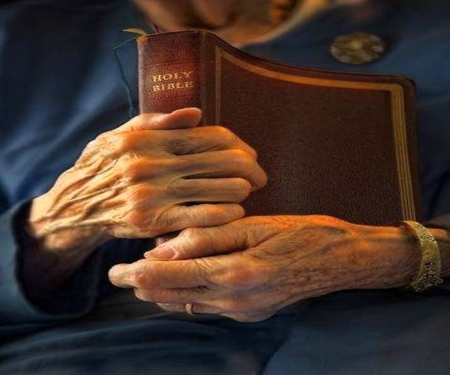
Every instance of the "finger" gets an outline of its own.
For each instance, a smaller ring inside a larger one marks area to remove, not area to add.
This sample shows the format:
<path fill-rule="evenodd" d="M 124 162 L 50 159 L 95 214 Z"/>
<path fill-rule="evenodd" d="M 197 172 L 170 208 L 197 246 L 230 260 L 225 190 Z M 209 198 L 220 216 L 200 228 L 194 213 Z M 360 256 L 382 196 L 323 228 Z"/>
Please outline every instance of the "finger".
<path fill-rule="evenodd" d="M 118 142 L 120 143 L 124 153 L 136 149 L 147 149 L 156 143 L 169 154 L 176 155 L 185 155 L 213 151 L 236 149 L 244 151 L 253 158 L 257 156 L 256 151 L 229 130 L 223 127 L 217 126 L 206 126 L 196 127 L 195 119 L 190 122 L 190 128 L 180 121 L 176 122 L 168 120 L 173 120 L 175 112 L 171 114 L 150 114 L 138 116 L 131 120 L 126 124 L 113 131 L 102 134 L 99 138 L 100 141 L 107 142 L 114 144 Z M 176 124 L 178 128 L 166 126 L 162 128 L 150 125 L 156 123 L 154 122 Z M 150 135 L 146 131 L 153 130 L 158 131 Z M 120 137 L 126 137 L 122 143 Z M 134 130 L 134 132 L 130 134 L 130 130 Z"/>
<path fill-rule="evenodd" d="M 147 290 L 158 289 L 189 288 L 194 288 L 203 287 L 209 285 L 207 270 L 214 267 L 212 264 L 207 265 L 207 261 L 192 260 L 172 261 L 151 261 L 146 259 L 142 259 L 138 261 L 130 264 L 117 264 L 110 269 L 108 275 L 109 279 L 113 285 L 124 288 L 147 289 Z"/>
<path fill-rule="evenodd" d="M 145 203 L 131 203 L 122 201 L 121 205 L 126 205 L 124 214 L 117 210 L 111 209 L 113 218 L 105 214 L 103 218 L 99 212 L 100 222 L 108 226 L 108 234 L 117 238 L 138 238 L 157 237 L 189 227 L 193 227 L 216 225 L 220 225 L 243 217 L 245 213 L 244 209 L 238 204 L 232 203 L 210 204 L 203 204 L 187 206 L 174 206 L 169 202 L 165 202 L 163 207 L 152 208 L 150 202 L 148 207 Z"/>
<path fill-rule="evenodd" d="M 183 260 L 168 260 L 143 259 L 130 264 L 117 264 L 111 268 L 108 275 L 111 282 L 118 287 L 132 287 L 138 289 L 147 289 L 151 293 L 158 293 L 158 290 L 173 289 L 174 297 L 183 296 L 183 302 L 190 300 L 199 300 L 214 299 L 219 300 L 224 297 L 228 297 L 227 300 L 234 301 L 238 293 L 246 295 L 249 290 L 268 283 L 268 275 L 265 269 L 247 264 L 246 259 L 241 253 L 233 253 L 211 257 Z M 162 295 L 156 295 L 152 298 L 157 302 L 161 302 Z M 232 307 L 237 305 L 233 302 Z"/>
<path fill-rule="evenodd" d="M 263 169 L 257 164 L 256 160 L 245 151 L 237 149 L 223 151 L 207 152 L 191 155 L 185 155 L 180 157 L 178 164 L 173 166 L 173 168 L 180 168 L 178 172 L 182 177 L 193 178 L 230 177 L 239 177 L 245 179 L 250 183 L 252 188 L 256 189 L 261 188 L 267 183 L 267 176 Z"/>
<path fill-rule="evenodd" d="M 205 227 L 221 225 L 228 223 L 241 218 L 245 215 L 245 212 L 241 205 L 231 203 L 215 204 L 205 204 L 207 203 L 188 206 L 178 206 L 166 213 L 162 219 L 169 222 L 170 229 L 167 231 L 178 231 L 185 228 L 196 227 Z"/>
<path fill-rule="evenodd" d="M 179 177 L 239 177 L 246 178 L 251 184 L 253 190 L 263 187 L 267 182 L 267 176 L 257 162 L 255 151 L 230 132 L 218 127 L 203 127 L 195 129 L 183 129 L 148 132 L 144 131 L 126 132 L 110 132 L 102 134 L 87 148 L 92 150 L 91 154 L 100 154 L 114 160 L 119 160 L 123 163 L 127 163 L 127 171 L 132 168 L 145 176 L 147 174 L 152 175 L 167 174 L 167 170 L 178 172 Z M 123 154 L 128 156 L 122 159 Z"/>
<path fill-rule="evenodd" d="M 273 217 L 258 216 L 260 217 L 249 217 L 236 220 L 220 226 L 207 225 L 195 227 L 187 227 L 175 237 L 173 237 L 149 252 L 149 255 L 157 257 L 161 259 L 190 259 L 202 257 L 206 257 L 258 248 L 279 232 L 279 228 L 272 223 L 277 220 Z"/>
<path fill-rule="evenodd" d="M 241 203 L 250 193 L 250 184 L 245 180 L 241 178 L 212 178 L 208 179 L 178 179 L 168 186 L 161 186 L 157 188 L 138 181 L 133 181 L 134 185 L 126 188 L 126 200 L 124 203 L 134 208 L 139 207 L 146 209 L 155 205 L 155 199 L 158 199 L 160 204 L 165 203 L 167 209 L 172 205 L 174 210 L 178 210 L 178 206 L 181 211 L 186 204 L 199 203 Z M 215 212 L 214 207 L 209 207 Z M 157 192 L 158 198 L 154 193 Z M 179 215 L 183 214 L 180 210 Z M 106 190 L 110 185 L 105 187 Z M 171 212 L 170 215 L 176 214 Z"/>
<path fill-rule="evenodd" d="M 143 301 L 150 302 L 173 304 L 184 304 L 193 301 L 205 303 L 213 297 L 217 298 L 221 293 L 216 291 L 212 291 L 206 287 L 197 287 L 193 288 L 181 288 L 159 289 L 158 288 L 148 289 L 136 288 L 134 292 L 136 297 Z"/>
<path fill-rule="evenodd" d="M 252 189 L 262 188 L 267 183 L 267 175 L 252 156 L 240 149 L 235 149 L 222 151 L 206 152 L 196 154 L 177 156 L 164 155 L 158 159 L 151 157 L 134 157 L 119 158 L 122 153 L 133 155 L 137 152 L 142 153 L 150 152 L 150 148 L 142 144 L 138 145 L 134 142 L 125 141 L 127 142 L 116 142 L 108 148 L 109 158 L 115 161 L 119 170 L 129 179 L 136 181 L 141 181 L 156 177 L 185 178 L 240 177 L 246 180 L 250 183 Z M 126 143 L 128 146 L 121 147 Z M 124 148 L 134 147 L 129 149 Z"/>
<path fill-rule="evenodd" d="M 162 113 L 151 113 L 138 115 L 126 123 L 113 130 L 101 134 L 94 140 L 89 143 L 83 152 L 82 159 L 85 159 L 93 154 L 100 154 L 106 156 L 111 156 L 141 149 L 154 149 L 147 144 L 148 140 L 148 134 L 143 134 L 138 132 L 153 130 L 181 130 L 197 126 L 201 120 L 202 112 L 196 107 L 180 109 L 168 114 Z M 133 138 L 134 132 L 138 137 L 138 139 Z"/>
<path fill-rule="evenodd" d="M 246 211 L 239 204 L 231 203 L 210 204 L 206 203 L 187 206 L 181 205 L 172 207 L 159 214 L 156 218 L 150 216 L 145 212 L 137 214 L 133 212 L 133 218 L 128 219 L 135 227 L 131 233 L 128 227 L 121 231 L 116 229 L 112 234 L 116 237 L 129 238 L 159 237 L 157 243 L 161 243 L 173 237 L 174 233 L 189 227 L 203 227 L 221 225 L 244 217 Z"/>
<path fill-rule="evenodd" d="M 202 114 L 201 110 L 197 108 L 192 107 L 190 108 L 186 108 L 180 109 L 168 114 L 156 113 L 143 114 L 135 117 L 123 125 L 113 130 L 113 133 L 144 130 L 160 130 L 183 129 L 195 127 L 199 124 Z"/>
<path fill-rule="evenodd" d="M 166 145 L 168 152 L 172 152 L 175 154 L 187 154 L 204 152 L 214 150 L 239 149 L 245 151 L 253 157 L 256 158 L 257 154 L 255 150 L 227 128 L 215 125 L 211 125 L 209 126 L 203 126 L 192 129 L 182 129 L 172 134 L 166 133 Z"/>
<path fill-rule="evenodd" d="M 191 315 L 200 315 L 204 314 L 213 315 L 218 315 L 230 318 L 237 321 L 244 322 L 256 322 L 265 320 L 271 317 L 276 313 L 272 310 L 258 310 L 242 312 L 228 311 L 212 305 L 201 302 L 195 302 L 191 304 Z M 182 313 L 188 314 L 186 307 L 186 303 L 158 303 L 159 307 L 166 311 Z"/>
<path fill-rule="evenodd" d="M 192 304 L 191 315 L 200 315 L 204 314 L 213 315 L 219 315 L 221 312 L 221 310 L 213 306 L 208 305 L 203 303 L 196 302 Z M 186 303 L 158 303 L 158 306 L 162 309 L 166 311 L 182 313 L 188 314 L 186 308 Z"/>
<path fill-rule="evenodd" d="M 206 202 L 240 203 L 250 194 L 251 186 L 247 180 L 240 178 L 211 178 L 209 179 L 179 179 L 167 187 L 167 194 L 174 200 L 178 200 L 180 204 Z"/>
<path fill-rule="evenodd" d="M 173 157 L 167 157 L 156 160 L 152 158 L 124 158 L 116 159 L 117 167 L 130 179 L 136 182 L 150 179 L 156 177 L 166 177 L 170 175 L 170 179 L 181 178 L 188 178 L 237 177 L 243 178 L 249 182 L 252 190 L 262 188 L 267 182 L 267 176 L 263 169 L 259 166 L 255 159 L 244 151 L 236 149 L 223 151 L 207 152 L 196 154 Z M 143 150 L 146 148 L 139 146 L 134 150 Z M 112 156 L 120 156 L 116 153 L 111 153 Z"/>
<path fill-rule="evenodd" d="M 202 303 L 196 302 L 192 304 L 191 311 L 191 315 L 218 315 L 232 319 L 241 322 L 256 322 L 265 320 L 269 318 L 274 315 L 274 312 L 259 311 L 248 313 L 241 313 L 226 311 L 216 307 Z M 166 311 L 189 314 L 186 309 L 186 304 L 171 304 L 161 303 L 157 305 Z"/>
<path fill-rule="evenodd" d="M 246 224 L 239 220 L 220 226 L 205 226 L 205 228 L 198 228 L 188 227 L 180 232 L 177 236 L 168 240 L 145 254 L 144 255 L 152 258 L 155 257 L 162 259 L 192 259 L 202 257 L 207 257 L 246 249 L 249 245 L 248 236 Z"/>
<path fill-rule="evenodd" d="M 233 292 L 227 292 L 219 293 L 212 291 L 198 291 L 194 288 L 189 289 L 180 289 L 156 290 L 135 289 L 135 296 L 142 301 L 157 303 L 161 307 L 169 311 L 186 312 L 186 303 L 191 303 L 193 313 L 218 314 L 231 317 L 239 317 L 249 319 L 258 317 L 258 320 L 262 320 L 262 316 L 268 317 L 278 310 L 271 306 L 261 305 L 261 300 L 265 299 L 258 293 L 257 298 L 235 298 Z"/>

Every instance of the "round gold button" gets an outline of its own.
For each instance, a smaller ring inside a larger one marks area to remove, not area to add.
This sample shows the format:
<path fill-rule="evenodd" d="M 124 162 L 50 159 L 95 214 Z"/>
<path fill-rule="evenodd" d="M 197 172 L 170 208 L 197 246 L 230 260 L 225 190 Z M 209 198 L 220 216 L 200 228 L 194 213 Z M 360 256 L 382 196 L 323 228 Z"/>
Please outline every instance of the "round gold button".
<path fill-rule="evenodd" d="M 330 46 L 330 52 L 337 60 L 343 63 L 357 65 L 370 63 L 380 58 L 386 50 L 386 45 L 379 37 L 373 34 L 362 32 L 357 32 L 337 37 Z"/>

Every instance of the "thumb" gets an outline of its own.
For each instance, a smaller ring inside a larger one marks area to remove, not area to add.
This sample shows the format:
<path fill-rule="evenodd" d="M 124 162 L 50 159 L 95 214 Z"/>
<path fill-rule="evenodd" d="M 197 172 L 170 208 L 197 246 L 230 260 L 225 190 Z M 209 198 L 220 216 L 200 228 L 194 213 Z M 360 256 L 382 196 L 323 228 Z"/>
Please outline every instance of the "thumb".
<path fill-rule="evenodd" d="M 118 132 L 142 130 L 169 130 L 193 128 L 199 124 L 202 116 L 202 113 L 200 109 L 193 107 L 180 109 L 168 114 L 160 113 L 151 113 L 138 115 L 126 123 L 114 130 L 114 132 Z"/>

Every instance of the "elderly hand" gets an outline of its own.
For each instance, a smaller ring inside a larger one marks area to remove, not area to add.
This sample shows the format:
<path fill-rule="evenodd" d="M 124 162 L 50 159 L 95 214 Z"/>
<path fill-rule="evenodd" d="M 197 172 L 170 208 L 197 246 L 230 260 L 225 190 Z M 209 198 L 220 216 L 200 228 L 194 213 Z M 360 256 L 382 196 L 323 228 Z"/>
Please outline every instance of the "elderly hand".
<path fill-rule="evenodd" d="M 190 108 L 173 112 L 168 115 L 152 114 L 139 116 L 119 128 L 102 134 L 89 144 L 73 167 L 61 175 L 49 192 L 34 200 L 31 212 L 31 226 L 35 237 L 45 241 L 48 248 L 61 249 L 82 246 L 88 243 L 99 244 L 113 237 L 128 238 L 152 237 L 193 226 L 219 225 L 243 216 L 243 210 L 239 203 L 247 197 L 251 190 L 262 187 L 266 181 L 266 175 L 257 164 L 255 151 L 226 129 L 216 126 L 195 128 L 202 116 L 198 109 Z"/>
<path fill-rule="evenodd" d="M 142 300 L 155 302 L 168 311 L 184 311 L 185 303 L 194 303 L 194 313 L 220 314 L 240 321 L 258 321 L 270 317 L 283 307 L 305 299 L 345 289 L 387 288 L 406 285 L 413 277 L 419 263 L 414 241 L 399 228 L 362 226 L 324 216 L 276 216 L 272 217 L 248 217 L 219 227 L 186 229 L 178 236 L 146 254 L 146 258 L 132 264 L 115 265 L 110 271 L 109 278 L 115 286 L 135 288 L 135 295 Z"/>
<path fill-rule="evenodd" d="M 201 117 L 201 111 L 195 108 L 186 108 L 167 115 L 151 114 L 138 116 L 117 129 L 104 133 L 88 144 L 74 166 L 60 176 L 53 187 L 44 195 L 33 200 L 28 231 L 37 241 L 38 249 L 26 256 L 26 273 L 35 274 L 44 268 L 54 273 L 58 267 L 61 279 L 65 277 L 75 268 L 99 245 L 112 238 L 148 238 L 194 226 L 220 225 L 244 216 L 244 211 L 239 203 L 247 197 L 250 192 L 263 186 L 266 182 L 266 175 L 257 163 L 255 151 L 227 129 L 217 126 L 196 127 Z"/>

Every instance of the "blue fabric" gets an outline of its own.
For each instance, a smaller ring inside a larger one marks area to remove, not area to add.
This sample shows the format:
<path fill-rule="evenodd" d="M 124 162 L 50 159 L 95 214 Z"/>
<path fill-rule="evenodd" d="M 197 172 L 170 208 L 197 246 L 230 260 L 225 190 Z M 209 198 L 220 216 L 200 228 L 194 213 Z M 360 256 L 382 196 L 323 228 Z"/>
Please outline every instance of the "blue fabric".
<path fill-rule="evenodd" d="M 297 316 L 287 339 L 282 346 L 272 357 L 264 372 L 265 375 L 303 374 L 314 375 L 380 375 L 397 375 L 401 374 L 416 375 L 443 375 L 449 373 L 450 353 L 448 342 L 450 335 L 450 320 L 448 296 L 428 296 L 406 295 L 401 291 L 369 292 L 352 291 L 330 295 L 316 300 L 304 313 Z"/>
<path fill-rule="evenodd" d="M 86 315 L 98 300 L 114 291 L 104 275 L 111 264 L 134 259 L 152 245 L 147 241 L 112 241 L 97 252 L 63 288 L 45 300 L 31 302 L 21 285 L 19 256 L 27 245 L 26 234 L 20 229 L 30 199 L 45 192 L 59 174 L 72 165 L 85 145 L 97 135 L 124 123 L 136 107 L 136 58 L 134 45 L 121 30 L 128 27 L 144 27 L 130 0 L 17 0 L 0 5 L 0 213 L 0 374 L 247 374 L 264 373 L 270 375 L 306 374 L 310 375 L 395 374 L 427 375 L 448 373 L 450 368 L 450 299 L 442 293 L 420 296 L 394 291 L 355 291 L 338 293 L 301 304 L 292 313 L 284 312 L 265 322 L 246 324 L 218 318 L 187 319 L 182 315 L 163 316 L 147 320 L 117 318 L 101 321 Z M 440 217 L 436 222 L 449 227 L 450 202 L 450 70 L 447 65 L 450 58 L 450 3 L 446 0 L 373 0 L 371 12 L 358 12 L 351 7 L 326 12 L 274 41 L 246 46 L 247 52 L 280 62 L 308 67 L 348 71 L 399 74 L 411 76 L 417 82 L 419 113 L 419 146 L 421 154 L 421 177 L 426 220 Z M 389 51 L 382 59 L 370 65 L 352 66 L 339 63 L 330 56 L 328 48 L 334 37 L 354 31 L 374 32 L 388 42 Z M 123 78 L 133 90 L 127 91 Z"/>
<path fill-rule="evenodd" d="M 185 374 L 255 374 L 261 372 L 264 364 L 283 339 L 288 325 L 289 316 L 281 316 L 269 321 L 253 324 L 236 323 L 223 319 L 216 319 L 200 322 L 184 321 L 180 319 L 164 320 L 137 320 L 72 324 L 40 333 L 6 345 L 1 351 L 0 358 L 4 361 L 0 368 L 0 374 L 15 374 L 26 375 L 30 374 L 55 375 L 107 374 L 112 375 L 135 374 L 153 374 L 162 375 Z"/>

